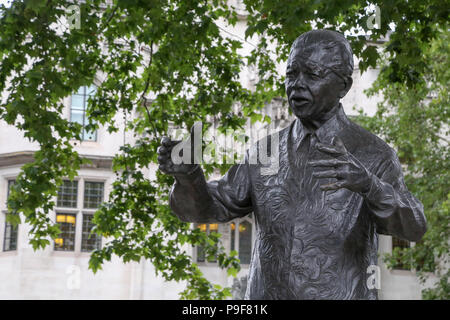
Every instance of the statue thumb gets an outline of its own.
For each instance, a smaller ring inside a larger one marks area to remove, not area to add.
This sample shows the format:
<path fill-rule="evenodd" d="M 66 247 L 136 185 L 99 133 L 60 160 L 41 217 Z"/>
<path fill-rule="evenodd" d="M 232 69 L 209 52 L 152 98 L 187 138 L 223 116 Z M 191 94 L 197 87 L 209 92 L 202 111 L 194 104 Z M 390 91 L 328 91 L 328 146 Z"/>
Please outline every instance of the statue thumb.
<path fill-rule="evenodd" d="M 335 136 L 332 141 L 332 144 L 342 150 L 346 150 L 346 148 L 343 142 L 340 137 L 336 136 Z"/>

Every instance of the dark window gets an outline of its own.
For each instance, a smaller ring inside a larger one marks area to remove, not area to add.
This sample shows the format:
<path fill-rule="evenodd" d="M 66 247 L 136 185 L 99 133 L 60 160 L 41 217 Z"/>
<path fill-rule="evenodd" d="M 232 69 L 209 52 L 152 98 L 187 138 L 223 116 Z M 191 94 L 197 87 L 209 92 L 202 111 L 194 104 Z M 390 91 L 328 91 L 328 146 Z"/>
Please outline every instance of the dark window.
<path fill-rule="evenodd" d="M 204 261 L 211 262 L 215 262 L 218 260 L 214 257 L 207 259 L 206 257 L 205 250 L 203 246 L 197 246 L 197 262 L 206 262 Z M 218 232 L 218 224 L 200 224 L 196 226 L 200 229 L 200 230 L 209 234 L 212 232 Z"/>
<path fill-rule="evenodd" d="M 58 193 L 57 202 L 57 206 L 60 207 L 68 207 L 73 208 L 77 207 L 77 198 L 78 182 L 76 181 L 71 181 L 65 180 L 61 186 L 60 187 Z"/>
<path fill-rule="evenodd" d="M 56 223 L 58 223 L 60 227 L 61 232 L 58 238 L 54 240 L 55 242 L 55 251 L 74 251 L 75 247 L 75 241 L 76 219 L 76 214 L 56 214 Z"/>
<path fill-rule="evenodd" d="M 238 256 L 240 260 L 241 264 L 248 264 L 250 263 L 252 247 L 252 223 L 246 220 L 243 220 L 239 222 L 232 222 L 230 226 L 231 228 L 231 250 L 235 250 L 238 252 Z M 238 229 L 236 231 L 236 225 Z"/>
<path fill-rule="evenodd" d="M 410 248 L 410 242 L 406 240 L 400 239 L 394 236 L 392 236 L 392 250 L 400 250 L 408 248 Z M 408 263 L 405 264 L 405 263 L 399 260 L 398 259 L 397 263 L 394 268 L 397 269 L 405 270 L 409 270 L 411 269 L 411 265 Z M 402 252 L 400 255 L 402 256 Z"/>
<path fill-rule="evenodd" d="M 13 226 L 10 222 L 5 222 L 5 231 L 4 236 L 3 251 L 12 251 L 17 249 L 18 228 L 17 226 Z"/>
<path fill-rule="evenodd" d="M 243 264 L 249 264 L 250 262 L 251 255 L 252 239 L 252 226 L 250 222 L 246 221 L 243 221 L 239 223 L 239 251 L 238 249 L 240 262 Z"/>
<path fill-rule="evenodd" d="M 17 249 L 18 230 L 18 226 L 14 226 L 10 223 L 6 221 L 5 220 L 4 238 L 3 247 L 3 251 L 12 251 Z M 9 197 L 10 191 L 15 182 L 15 180 L 8 180 L 7 198 Z M 13 214 L 15 213 L 11 213 L 9 214 Z"/>
<path fill-rule="evenodd" d="M 85 182 L 84 197 L 84 208 L 87 208 L 94 209 L 98 208 L 103 201 L 104 187 L 104 183 L 102 182 Z"/>
<path fill-rule="evenodd" d="M 392 238 L 392 245 L 393 249 L 396 248 L 409 248 L 410 246 L 410 242 L 406 240 L 400 239 L 394 236 Z"/>
<path fill-rule="evenodd" d="M 81 251 L 88 252 L 101 248 L 101 237 L 95 233 L 91 232 L 94 225 L 92 222 L 93 216 L 92 214 L 83 214 L 82 237 Z"/>
<path fill-rule="evenodd" d="M 235 247 L 236 239 L 235 241 L 236 236 L 235 235 L 236 223 L 234 222 L 232 222 L 230 226 L 231 228 L 231 232 L 230 236 L 231 244 L 230 246 L 231 250 L 235 250 L 237 251 Z"/>
<path fill-rule="evenodd" d="M 77 93 L 72 95 L 71 104 L 71 122 L 79 123 L 82 127 L 81 138 L 82 141 L 96 141 L 97 137 L 97 131 L 87 131 L 85 128 L 89 122 L 86 116 L 86 111 L 89 97 L 94 95 L 96 90 L 96 86 L 92 86 L 88 87 L 84 86 L 80 87 Z"/>

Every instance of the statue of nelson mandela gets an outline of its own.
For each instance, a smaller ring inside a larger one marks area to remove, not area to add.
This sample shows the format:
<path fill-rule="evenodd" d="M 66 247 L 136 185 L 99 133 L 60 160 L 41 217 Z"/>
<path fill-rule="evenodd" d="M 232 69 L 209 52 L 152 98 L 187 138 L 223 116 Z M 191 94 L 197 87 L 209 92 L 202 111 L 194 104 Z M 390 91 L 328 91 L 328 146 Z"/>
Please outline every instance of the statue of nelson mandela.
<path fill-rule="evenodd" d="M 287 63 L 285 87 L 289 105 L 296 118 L 289 126 L 278 132 L 279 168 L 272 174 L 261 174 L 262 164 L 248 162 L 248 152 L 245 163 L 234 165 L 220 180 L 207 182 L 199 164 L 173 164 L 170 156 L 173 142 L 165 136 L 158 150 L 160 170 L 175 177 L 175 182 L 170 195 L 170 204 L 174 213 L 183 221 L 202 223 L 225 223 L 254 212 L 257 233 L 251 260 L 245 299 L 377 299 L 377 290 L 367 287 L 368 267 L 377 264 L 378 234 L 392 235 L 411 241 L 419 241 L 427 229 L 422 205 L 406 188 L 397 154 L 385 142 L 348 119 L 340 102 L 351 87 L 354 62 L 351 47 L 342 34 L 328 30 L 313 30 L 300 35 L 293 43 Z"/>

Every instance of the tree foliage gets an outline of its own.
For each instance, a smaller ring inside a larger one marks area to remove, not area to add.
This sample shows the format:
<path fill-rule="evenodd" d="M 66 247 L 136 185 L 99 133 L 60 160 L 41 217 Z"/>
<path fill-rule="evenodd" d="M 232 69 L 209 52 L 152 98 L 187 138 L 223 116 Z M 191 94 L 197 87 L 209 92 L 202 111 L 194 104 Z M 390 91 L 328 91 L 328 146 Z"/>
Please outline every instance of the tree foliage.
<path fill-rule="evenodd" d="M 169 211 L 167 195 L 172 178 L 157 173 L 156 181 L 144 176 L 141 170 L 156 162 L 156 151 L 160 137 L 166 134 L 170 124 L 190 128 L 195 121 L 206 123 L 207 116 L 219 115 L 220 128 L 241 128 L 248 117 L 257 119 L 262 107 L 276 97 L 284 95 L 284 75 L 277 72 L 276 63 L 286 60 L 290 44 L 301 33 L 316 27 L 326 27 L 344 32 L 356 29 L 366 32 L 369 36 L 348 35 L 362 71 L 379 64 L 380 54 L 367 40 L 376 41 L 390 33 L 385 49 L 386 57 L 376 90 L 386 93 L 396 92 L 369 125 L 386 135 L 399 150 L 411 173 L 407 178 L 408 185 L 426 206 L 433 246 L 446 241 L 438 231 L 439 223 L 430 223 L 439 213 L 448 218 L 448 210 L 441 211 L 446 185 L 442 162 L 448 154 L 432 135 L 420 135 L 421 129 L 444 129 L 448 116 L 448 94 L 427 105 L 422 103 L 426 89 L 424 75 L 441 76 L 439 60 L 430 60 L 432 42 L 437 46 L 441 35 L 438 28 L 448 20 L 448 6 L 443 1 L 373 1 L 381 10 L 381 28 L 368 30 L 367 1 L 270 1 L 243 0 L 248 13 L 246 37 L 258 36 L 259 40 L 248 57 L 239 52 L 242 42 L 220 31 L 218 20 L 234 26 L 239 18 L 235 9 L 223 0 L 198 1 L 190 0 L 116 0 L 110 1 L 86 0 L 78 4 L 81 12 L 80 28 L 68 28 L 64 21 L 72 1 L 56 0 L 16 0 L 7 8 L 0 4 L 0 92 L 4 92 L 0 108 L 0 119 L 19 128 L 29 140 L 40 144 L 34 162 L 23 166 L 8 203 L 10 209 L 21 213 L 25 221 L 31 225 L 30 242 L 35 249 L 44 248 L 60 231 L 49 217 L 59 185 L 65 177 L 74 178 L 85 160 L 74 149 L 72 141 L 79 139 L 82 128 L 64 118 L 62 100 L 83 86 L 91 85 L 98 74 L 102 80 L 88 107 L 89 130 L 104 126 L 111 132 L 118 131 L 117 114 L 141 114 L 127 123 L 127 129 L 137 137 L 133 143 L 124 145 L 114 159 L 114 167 L 117 177 L 108 200 L 95 215 L 96 231 L 112 240 L 91 255 L 90 268 L 95 271 L 115 254 L 127 261 L 149 260 L 166 280 L 187 280 L 188 286 L 182 294 L 184 298 L 224 298 L 230 291 L 210 284 L 182 248 L 187 245 L 204 245 L 209 256 L 217 255 L 220 266 L 235 274 L 240 267 L 236 257 L 225 253 L 217 234 L 206 235 L 175 218 Z M 240 69 L 249 65 L 256 66 L 259 76 L 254 90 L 244 89 L 239 78 Z M 204 165 L 207 173 L 218 167 L 225 171 L 226 166 Z M 241 116 L 232 112 L 235 102 L 241 105 Z M 412 132 L 406 130 L 412 123 L 418 125 Z M 389 110 L 394 116 L 386 118 L 384 110 Z M 436 258 L 440 255 L 434 251 L 426 253 Z M 440 180 L 425 179 L 426 174 Z M 19 215 L 8 218 L 17 222 Z M 445 84 L 442 79 L 431 83 Z"/>
<path fill-rule="evenodd" d="M 384 257 L 390 267 L 394 267 L 400 263 L 416 269 L 420 280 L 424 282 L 431 273 L 438 275 L 438 281 L 433 288 L 424 290 L 422 297 L 436 299 L 450 299 L 449 277 L 450 249 L 449 243 L 450 235 L 450 181 L 449 138 L 450 98 L 449 91 L 450 73 L 447 67 L 450 62 L 450 50 L 448 45 L 450 34 L 447 27 L 435 31 L 439 36 L 423 49 L 424 62 L 427 67 L 420 81 L 409 87 L 403 83 L 392 83 L 384 75 L 380 76 L 368 94 L 382 92 L 385 99 L 379 104 L 376 116 L 366 119 L 365 126 L 386 138 L 388 142 L 397 148 L 400 160 L 405 167 L 405 180 L 411 192 L 419 197 L 424 206 L 427 219 L 428 230 L 421 241 L 409 249 L 397 249 Z"/>

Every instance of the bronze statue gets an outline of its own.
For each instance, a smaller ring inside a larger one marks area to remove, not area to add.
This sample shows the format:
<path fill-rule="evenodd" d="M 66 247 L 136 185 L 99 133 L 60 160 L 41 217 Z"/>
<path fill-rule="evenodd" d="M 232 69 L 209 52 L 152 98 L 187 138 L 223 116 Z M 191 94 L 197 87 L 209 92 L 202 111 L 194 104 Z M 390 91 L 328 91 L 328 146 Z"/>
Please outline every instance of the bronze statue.
<path fill-rule="evenodd" d="M 377 264 L 378 234 L 386 234 L 412 241 L 419 241 L 427 229 L 422 205 L 406 188 L 397 154 L 382 140 L 349 120 L 346 116 L 340 102 L 352 85 L 353 53 L 347 40 L 339 33 L 327 30 L 315 30 L 303 34 L 294 41 L 289 57 L 286 75 L 286 91 L 290 107 L 297 119 L 279 133 L 279 164 L 277 172 L 262 176 L 260 169 L 265 165 L 248 163 L 253 151 L 248 151 L 245 163 L 235 165 L 218 181 L 206 182 L 202 169 L 196 164 L 173 165 L 169 154 L 174 142 L 164 137 L 158 150 L 160 170 L 175 177 L 176 181 L 170 194 L 170 203 L 174 213 L 183 221 L 203 223 L 225 222 L 254 212 L 257 233 L 251 262 L 245 299 L 377 299 L 377 291 L 366 286 L 367 268 Z"/>

